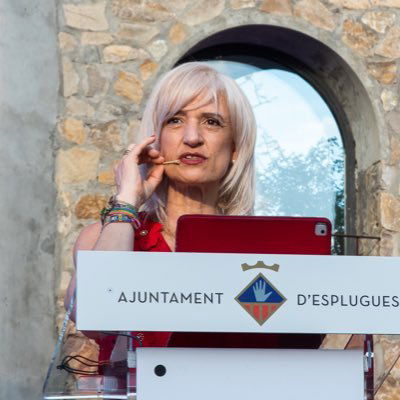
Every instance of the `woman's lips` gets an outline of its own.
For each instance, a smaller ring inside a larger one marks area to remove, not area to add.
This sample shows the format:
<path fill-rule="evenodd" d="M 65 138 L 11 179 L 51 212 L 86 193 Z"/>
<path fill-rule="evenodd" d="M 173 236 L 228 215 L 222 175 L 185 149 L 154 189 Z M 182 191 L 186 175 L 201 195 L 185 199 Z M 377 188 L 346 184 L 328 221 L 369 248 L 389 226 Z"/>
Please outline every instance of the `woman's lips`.
<path fill-rule="evenodd" d="M 201 155 L 197 154 L 184 154 L 178 159 L 182 162 L 181 163 L 188 165 L 196 165 L 204 163 L 207 159 L 207 158 Z"/>

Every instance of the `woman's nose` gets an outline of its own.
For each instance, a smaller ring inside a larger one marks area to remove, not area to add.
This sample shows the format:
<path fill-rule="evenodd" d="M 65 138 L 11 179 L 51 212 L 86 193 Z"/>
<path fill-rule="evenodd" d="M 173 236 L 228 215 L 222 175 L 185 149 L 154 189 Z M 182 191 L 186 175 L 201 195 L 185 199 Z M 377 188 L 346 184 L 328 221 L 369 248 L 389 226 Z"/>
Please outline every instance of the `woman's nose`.
<path fill-rule="evenodd" d="M 195 123 L 193 122 L 194 123 L 189 123 L 185 126 L 184 137 L 184 143 L 189 146 L 192 147 L 196 147 L 202 145 L 204 142 L 200 127 Z"/>

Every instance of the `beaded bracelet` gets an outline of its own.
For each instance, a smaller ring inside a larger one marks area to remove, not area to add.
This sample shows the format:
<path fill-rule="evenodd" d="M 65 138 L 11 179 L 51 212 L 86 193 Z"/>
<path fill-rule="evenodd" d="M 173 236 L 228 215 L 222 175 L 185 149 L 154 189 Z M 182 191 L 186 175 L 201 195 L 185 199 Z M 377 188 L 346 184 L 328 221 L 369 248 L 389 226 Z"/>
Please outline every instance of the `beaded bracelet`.
<path fill-rule="evenodd" d="M 103 227 L 103 228 L 109 224 L 112 223 L 120 222 L 125 223 L 129 223 L 133 225 L 135 229 L 139 229 L 141 225 L 140 221 L 139 220 L 135 218 L 131 218 L 126 215 L 116 214 L 112 214 L 114 215 L 107 215 L 104 220 Z"/>
<path fill-rule="evenodd" d="M 103 208 L 100 213 L 102 222 L 103 228 L 110 223 L 118 222 L 127 223 L 131 223 L 135 229 L 139 229 L 141 225 L 137 208 L 131 204 L 121 201 L 117 200 L 113 195 L 109 200 L 107 207 Z"/>

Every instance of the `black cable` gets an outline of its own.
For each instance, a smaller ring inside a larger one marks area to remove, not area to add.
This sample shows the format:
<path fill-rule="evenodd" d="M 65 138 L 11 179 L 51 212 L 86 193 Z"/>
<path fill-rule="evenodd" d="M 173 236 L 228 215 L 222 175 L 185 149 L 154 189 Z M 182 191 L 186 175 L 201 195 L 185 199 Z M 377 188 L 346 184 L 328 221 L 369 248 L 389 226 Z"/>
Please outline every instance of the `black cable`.
<path fill-rule="evenodd" d="M 90 368 L 97 368 L 104 365 L 108 365 L 112 364 L 108 361 L 103 361 L 99 362 L 77 354 L 78 355 L 70 355 L 66 356 L 62 359 L 61 364 L 56 367 L 57 369 L 66 371 L 73 374 L 86 375 L 98 375 L 98 371 L 85 371 L 80 369 L 74 368 L 69 365 L 69 362 L 73 360 L 77 362 Z M 102 331 L 101 333 L 108 335 L 111 335 L 127 337 L 136 341 L 141 348 L 143 346 L 142 341 L 138 336 L 125 333 L 115 332 Z"/>
<path fill-rule="evenodd" d="M 73 356 L 65 356 L 61 363 L 63 364 L 67 364 L 68 363 L 72 360 L 74 360 L 84 365 L 91 367 L 97 367 L 105 363 L 106 362 L 100 362 L 88 359 L 87 358 L 80 355 L 77 355 Z M 80 360 L 80 358 L 91 362 L 92 364 L 85 363 L 84 361 Z"/>
<path fill-rule="evenodd" d="M 57 369 L 64 370 L 70 373 L 75 374 L 91 376 L 94 375 L 98 375 L 98 372 L 96 371 L 86 371 L 78 369 L 73 368 L 68 366 L 69 365 L 59 365 L 58 364 Z"/>
<path fill-rule="evenodd" d="M 56 368 L 60 370 L 64 370 L 70 373 L 84 375 L 98 375 L 98 368 L 108 363 L 106 362 L 99 362 L 92 360 L 80 355 L 70 355 L 64 357 L 60 364 Z M 86 371 L 76 368 L 70 367 L 69 363 L 72 359 L 75 361 L 90 368 L 96 368 L 96 371 Z M 93 364 L 88 364 L 81 359 L 91 362 Z"/>

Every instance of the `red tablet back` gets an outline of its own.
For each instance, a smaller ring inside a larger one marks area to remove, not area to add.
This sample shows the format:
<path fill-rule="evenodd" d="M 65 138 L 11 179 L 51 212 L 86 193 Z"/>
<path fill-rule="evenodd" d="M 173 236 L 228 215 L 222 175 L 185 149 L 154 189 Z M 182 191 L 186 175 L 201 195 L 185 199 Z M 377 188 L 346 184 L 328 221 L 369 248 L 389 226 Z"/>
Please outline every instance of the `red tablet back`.
<path fill-rule="evenodd" d="M 283 217 L 218 216 L 206 215 L 186 215 L 179 218 L 177 226 L 176 243 L 176 251 L 185 252 L 283 254 L 302 254 L 327 255 L 331 254 L 331 225 L 329 220 L 325 218 Z M 243 348 L 317 348 L 321 345 L 324 335 L 314 334 L 282 334 L 232 333 L 200 333 L 178 332 L 172 335 L 169 343 L 170 347 L 214 347 Z"/>
<path fill-rule="evenodd" d="M 176 251 L 181 252 L 255 253 L 262 254 L 302 254 L 327 255 L 331 254 L 331 225 L 329 220 L 325 218 L 291 217 L 269 217 L 235 216 L 193 215 L 184 215 L 178 219 L 176 239 Z"/>

